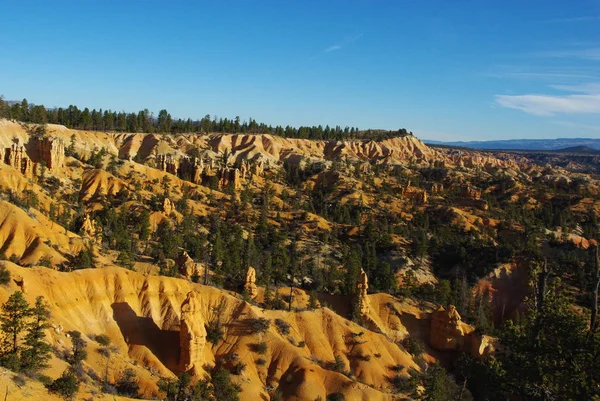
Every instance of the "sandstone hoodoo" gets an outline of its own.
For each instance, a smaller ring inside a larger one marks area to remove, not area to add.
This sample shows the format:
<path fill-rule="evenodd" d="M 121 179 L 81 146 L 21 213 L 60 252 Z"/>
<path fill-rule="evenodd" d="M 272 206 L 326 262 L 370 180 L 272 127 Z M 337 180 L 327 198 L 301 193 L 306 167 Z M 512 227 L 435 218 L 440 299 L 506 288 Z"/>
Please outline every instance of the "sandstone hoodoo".
<path fill-rule="evenodd" d="M 204 356 L 204 349 L 206 345 L 206 336 L 207 334 L 201 314 L 202 307 L 200 294 L 196 291 L 192 290 L 187 295 L 181 306 L 180 327 L 179 335 L 180 357 L 180 367 L 181 371 L 190 373 L 194 376 L 200 376 L 203 371 Z"/>
<path fill-rule="evenodd" d="M 450 305 L 447 309 L 441 307 L 436 311 L 432 313 L 429 342 L 432 347 L 442 351 L 464 349 L 465 345 L 465 336 L 474 330 L 473 328 L 463 323 L 461 317 L 454 306 Z"/>
<path fill-rule="evenodd" d="M 18 139 L 8 148 L 4 149 L 4 151 L 0 153 L 3 162 L 20 172 L 27 177 L 33 177 L 33 165 L 25 150 L 24 144 L 23 146 Z"/>
<path fill-rule="evenodd" d="M 431 319 L 429 337 L 429 344 L 435 349 L 441 351 L 463 351 L 469 353 L 475 358 L 489 355 L 495 351 L 496 340 L 492 337 L 476 332 L 474 327 L 464 322 L 454 306 L 450 305 L 447 309 L 441 306 L 431 315 Z"/>
<path fill-rule="evenodd" d="M 86 214 L 80 230 L 81 234 L 85 237 L 91 239 L 92 243 L 96 245 L 101 245 L 102 241 L 102 227 L 96 224 L 96 221 L 90 219 L 89 214 Z"/>
<path fill-rule="evenodd" d="M 244 289 L 246 293 L 250 299 L 255 299 L 258 294 L 258 289 L 256 285 L 256 270 L 252 267 L 250 266 L 247 271 L 246 276 L 245 282 Z"/>
<path fill-rule="evenodd" d="M 189 255 L 185 250 L 180 255 L 175 261 L 178 267 L 179 271 L 185 278 L 190 279 L 199 277 L 200 273 L 203 268 L 200 264 L 195 262 Z"/>
<path fill-rule="evenodd" d="M 162 209 L 165 215 L 170 216 L 175 212 L 175 207 L 172 202 L 169 198 L 164 198 Z"/>
<path fill-rule="evenodd" d="M 40 139 L 36 139 L 36 145 L 39 159 L 50 170 L 59 170 L 63 168 L 65 164 L 65 148 L 64 141 L 60 138 L 55 138 L 45 137 Z"/>
<path fill-rule="evenodd" d="M 365 272 L 361 269 L 358 282 L 356 286 L 357 292 L 357 310 L 360 316 L 364 318 L 368 318 L 370 311 L 370 304 L 367 291 L 369 287 L 368 282 L 368 278 Z"/>

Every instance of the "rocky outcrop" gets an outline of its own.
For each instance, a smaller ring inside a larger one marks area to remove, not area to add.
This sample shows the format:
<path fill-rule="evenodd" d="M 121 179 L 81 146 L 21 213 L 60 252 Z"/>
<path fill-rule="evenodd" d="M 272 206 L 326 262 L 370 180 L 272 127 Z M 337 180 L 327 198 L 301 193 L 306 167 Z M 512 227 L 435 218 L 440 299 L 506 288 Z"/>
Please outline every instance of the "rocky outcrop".
<path fill-rule="evenodd" d="M 429 340 L 431 346 L 436 349 L 442 351 L 463 349 L 465 341 L 465 332 L 461 317 L 454 306 L 450 305 L 447 310 L 441 307 L 431 315 L 431 324 Z"/>
<path fill-rule="evenodd" d="M 89 214 L 86 214 L 80 231 L 83 236 L 91 239 L 92 243 L 96 245 L 101 245 L 102 239 L 102 227 L 98 226 L 94 220 L 90 219 Z"/>
<path fill-rule="evenodd" d="M 244 289 L 246 293 L 250 299 L 254 299 L 258 294 L 258 290 L 256 284 L 256 272 L 254 268 L 250 266 L 248 269 L 246 276 L 245 282 Z"/>
<path fill-rule="evenodd" d="M 355 316 L 361 323 L 365 327 L 376 332 L 386 333 L 387 332 L 386 328 L 379 323 L 381 323 L 376 313 L 372 314 L 371 303 L 369 299 L 368 292 L 369 285 L 368 282 L 368 276 L 362 268 L 356 284 L 356 289 L 354 303 L 355 311 L 354 309 Z"/>
<path fill-rule="evenodd" d="M 460 350 L 469 353 L 475 358 L 485 356 L 493 353 L 496 347 L 496 339 L 492 337 L 475 332 L 474 327 L 462 322 L 461 317 L 454 306 L 450 305 L 447 310 L 441 306 L 438 310 L 432 313 L 429 340 L 430 345 L 435 349 L 442 351 L 453 351 Z"/>
<path fill-rule="evenodd" d="M 251 175 L 251 168 L 250 164 L 247 160 L 243 160 L 240 164 L 240 168 L 239 166 L 240 172 L 240 176 L 242 179 L 246 179 L 246 178 L 250 173 Z"/>
<path fill-rule="evenodd" d="M 179 335 L 180 343 L 180 369 L 195 376 L 199 376 L 203 371 L 204 356 L 203 356 L 207 332 L 202 318 L 200 314 L 201 310 L 201 301 L 200 294 L 196 291 L 192 290 L 187 295 L 181 306 L 180 327 Z"/>
<path fill-rule="evenodd" d="M 480 200 L 481 198 L 481 191 L 469 185 L 466 185 L 461 188 L 461 196 L 464 198 L 472 200 Z"/>
<path fill-rule="evenodd" d="M 425 182 L 424 185 L 425 189 L 434 194 L 440 193 L 444 191 L 444 185 L 440 183 L 432 182 Z"/>
<path fill-rule="evenodd" d="M 357 289 L 357 311 L 362 318 L 367 318 L 370 312 L 370 304 L 367 291 L 369 286 L 368 285 L 368 277 L 362 268 L 356 287 Z"/>
<path fill-rule="evenodd" d="M 34 176 L 35 174 L 36 165 L 27 157 L 24 157 L 21 162 L 21 171 L 23 175 L 30 178 Z"/>
<path fill-rule="evenodd" d="M 21 276 L 17 276 L 14 280 L 15 283 L 19 288 L 22 293 L 25 294 L 27 293 L 27 288 L 25 283 L 25 279 Z"/>
<path fill-rule="evenodd" d="M 24 146 L 19 142 L 11 144 L 11 147 L 6 149 L 5 156 L 5 163 L 12 167 L 16 169 L 21 170 L 21 164 L 24 157 L 27 157 Z"/>
<path fill-rule="evenodd" d="M 35 139 L 35 143 L 38 155 L 39 161 L 44 163 L 49 170 L 55 170 L 63 168 L 65 164 L 65 146 L 63 140 L 59 138 L 44 137 L 40 139 Z"/>
<path fill-rule="evenodd" d="M 156 160 L 157 168 L 163 171 L 176 175 L 178 174 L 179 166 L 179 162 L 175 156 L 168 154 L 159 154 Z"/>
<path fill-rule="evenodd" d="M 224 167 L 219 170 L 218 175 L 219 180 L 218 183 L 220 189 L 225 189 L 231 186 L 236 190 L 240 190 L 241 186 L 240 170 L 237 168 L 230 168 Z"/>
<path fill-rule="evenodd" d="M 171 200 L 169 198 L 165 198 L 163 202 L 162 208 L 165 215 L 169 216 L 173 214 L 175 210 L 175 207 Z"/>
<path fill-rule="evenodd" d="M 480 336 L 473 333 L 470 335 L 471 341 L 471 347 L 470 352 L 473 357 L 484 357 L 489 355 L 495 352 L 497 347 L 497 339 L 493 337 L 486 335 L 482 335 Z"/>
<path fill-rule="evenodd" d="M 255 162 L 252 167 L 254 168 L 252 170 L 253 174 L 254 174 L 260 177 L 262 177 L 264 173 L 264 168 L 265 168 L 263 160 L 259 160 Z"/>
<path fill-rule="evenodd" d="M 195 183 L 196 184 L 202 184 L 203 174 L 205 173 L 205 165 L 202 159 L 187 157 L 183 157 L 180 162 L 179 169 L 177 175 L 181 178 Z"/>
<path fill-rule="evenodd" d="M 488 209 L 488 204 L 486 200 L 482 199 L 482 191 L 467 184 L 465 185 L 461 185 L 459 189 L 460 198 L 458 201 L 458 203 L 464 206 L 473 207 L 484 211 Z"/>
<path fill-rule="evenodd" d="M 251 167 L 247 161 L 243 161 L 240 168 L 232 168 L 224 165 L 219 168 L 215 168 L 214 163 L 211 158 L 206 164 L 202 159 L 183 156 L 179 159 L 175 156 L 170 154 L 161 154 L 156 157 L 157 168 L 161 170 L 178 176 L 179 178 L 199 184 L 208 185 L 212 177 L 216 176 L 217 184 L 220 189 L 225 189 L 232 185 L 237 190 L 241 188 L 241 180 L 247 176 L 250 171 Z M 255 163 L 253 166 L 258 173 L 262 174 L 262 163 Z"/>
<path fill-rule="evenodd" d="M 402 189 L 401 193 L 404 198 L 409 199 L 418 204 L 426 204 L 428 201 L 428 195 L 426 191 L 419 188 L 412 187 L 411 184 L 410 179 Z"/>
<path fill-rule="evenodd" d="M 194 276 L 199 276 L 200 272 L 201 265 L 196 263 L 189 255 L 185 250 L 175 261 L 178 267 L 179 272 L 188 279 L 190 279 Z"/>
<path fill-rule="evenodd" d="M 4 149 L 4 151 L 0 154 L 4 163 L 14 168 L 20 172 L 27 177 L 31 178 L 34 175 L 35 167 L 31 160 L 29 158 L 25 150 L 25 147 L 18 141 L 12 144 L 9 148 Z"/>

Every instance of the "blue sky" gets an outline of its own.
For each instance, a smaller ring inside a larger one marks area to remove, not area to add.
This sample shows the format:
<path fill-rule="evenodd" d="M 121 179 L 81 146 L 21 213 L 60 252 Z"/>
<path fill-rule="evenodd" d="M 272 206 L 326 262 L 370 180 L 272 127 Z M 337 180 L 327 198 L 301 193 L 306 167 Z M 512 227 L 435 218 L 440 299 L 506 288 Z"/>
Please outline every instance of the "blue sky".
<path fill-rule="evenodd" d="M 207 114 L 229 117 L 253 118 L 276 125 L 336 125 L 391 129 L 405 127 L 422 138 L 442 140 L 475 140 L 521 138 L 600 137 L 600 0 L 519 0 L 435 0 L 357 1 L 353 0 L 243 1 L 59 1 L 10 1 L 2 3 L 3 22 L 0 26 L 0 94 L 11 100 L 26 97 L 30 102 L 52 106 L 76 105 L 127 111 L 168 109 L 174 117 L 199 118 Z"/>

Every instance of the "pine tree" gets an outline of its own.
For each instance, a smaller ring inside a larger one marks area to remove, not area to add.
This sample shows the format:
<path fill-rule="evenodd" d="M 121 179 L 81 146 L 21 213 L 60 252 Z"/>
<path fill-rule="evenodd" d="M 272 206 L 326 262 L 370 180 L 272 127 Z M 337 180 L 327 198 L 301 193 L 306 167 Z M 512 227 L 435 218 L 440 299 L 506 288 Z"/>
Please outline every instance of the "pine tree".
<path fill-rule="evenodd" d="M 5 102 L 4 97 L 5 96 L 0 95 L 0 118 L 4 118 L 9 117 L 9 115 L 8 104 Z"/>
<path fill-rule="evenodd" d="M 51 383 L 48 387 L 49 391 L 56 393 L 63 397 L 66 400 L 70 400 L 77 392 L 79 388 L 79 381 L 75 373 L 70 369 L 64 371 L 62 375 Z"/>
<path fill-rule="evenodd" d="M 48 320 L 50 316 L 49 309 L 42 296 L 37 296 L 35 305 L 31 310 L 31 315 L 33 319 L 28 326 L 28 331 L 25 337 L 24 345 L 24 349 L 21 355 L 21 364 L 23 369 L 27 371 L 39 371 L 47 366 L 47 362 L 50 358 L 51 347 L 45 340 L 46 335 L 45 330 L 49 327 Z"/>
<path fill-rule="evenodd" d="M 69 361 L 72 365 L 76 365 L 84 361 L 87 357 L 87 351 L 86 349 L 87 343 L 82 337 L 81 333 L 78 331 L 73 331 L 69 332 L 71 337 L 72 343 L 72 353 L 69 359 Z"/>
<path fill-rule="evenodd" d="M 28 319 L 31 315 L 31 311 L 28 303 L 24 297 L 22 291 L 17 291 L 10 296 L 6 303 L 2 305 L 2 311 L 0 315 L 0 327 L 5 336 L 3 340 L 3 359 L 7 357 L 12 358 L 18 357 L 21 350 L 20 341 L 22 335 L 28 324 Z"/>
<path fill-rule="evenodd" d="M 139 220 L 140 218 L 139 239 L 143 241 L 144 241 L 148 240 L 150 232 L 150 223 L 149 219 L 150 213 L 146 210 L 144 210 L 140 215 Z"/>

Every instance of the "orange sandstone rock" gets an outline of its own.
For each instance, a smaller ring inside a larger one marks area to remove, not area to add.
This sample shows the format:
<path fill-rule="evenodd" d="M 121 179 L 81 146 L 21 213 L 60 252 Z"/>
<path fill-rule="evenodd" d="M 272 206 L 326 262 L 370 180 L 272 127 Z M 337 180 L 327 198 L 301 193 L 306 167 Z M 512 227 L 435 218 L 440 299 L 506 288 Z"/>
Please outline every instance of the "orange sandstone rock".
<path fill-rule="evenodd" d="M 190 372 L 192 375 L 197 376 L 203 371 L 202 367 L 204 360 L 203 353 L 206 342 L 206 336 L 207 334 L 201 314 L 201 303 L 200 294 L 196 291 L 192 289 L 187 295 L 181 306 L 180 331 L 180 367 L 182 371 Z"/>

